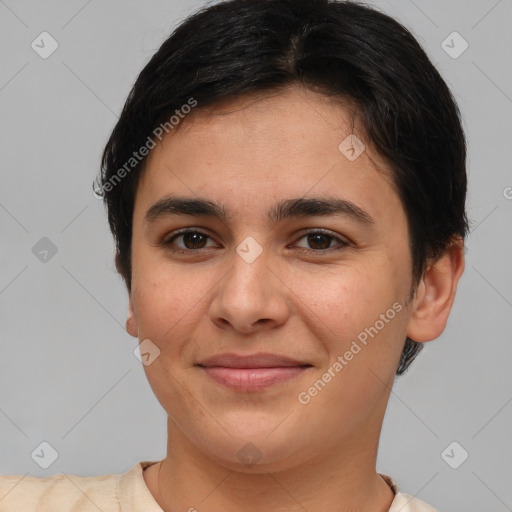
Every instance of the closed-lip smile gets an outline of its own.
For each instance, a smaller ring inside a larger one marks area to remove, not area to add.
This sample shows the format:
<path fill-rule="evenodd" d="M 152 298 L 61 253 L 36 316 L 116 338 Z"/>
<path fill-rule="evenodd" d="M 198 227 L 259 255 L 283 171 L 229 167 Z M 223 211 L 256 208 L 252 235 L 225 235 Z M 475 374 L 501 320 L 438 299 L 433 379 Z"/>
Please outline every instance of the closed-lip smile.
<path fill-rule="evenodd" d="M 311 364 L 299 361 L 285 356 L 269 353 L 260 353 L 245 355 L 230 353 L 224 353 L 202 360 L 197 366 L 201 367 L 208 376 L 218 383 L 241 392 L 250 392 L 261 391 L 275 384 L 291 380 L 312 366 Z"/>

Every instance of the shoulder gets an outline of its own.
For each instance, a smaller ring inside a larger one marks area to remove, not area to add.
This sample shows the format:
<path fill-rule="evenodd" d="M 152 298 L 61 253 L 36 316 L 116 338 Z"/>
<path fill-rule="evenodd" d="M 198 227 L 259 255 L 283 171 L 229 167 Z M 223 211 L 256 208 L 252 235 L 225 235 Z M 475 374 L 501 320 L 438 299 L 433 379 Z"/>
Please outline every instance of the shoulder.
<path fill-rule="evenodd" d="M 407 493 L 400 492 L 397 482 L 389 475 L 381 474 L 380 475 L 390 487 L 394 493 L 395 497 L 388 512 L 438 512 L 435 508 L 423 501 Z"/>
<path fill-rule="evenodd" d="M 117 485 L 120 475 L 109 475 L 84 477 L 62 473 L 47 477 L 41 478 L 25 475 L 16 475 L 0 476 L 0 509 L 4 512 L 17 512 L 23 510 L 23 512 L 59 510 L 73 510 L 79 512 L 98 512 L 98 508 L 105 512 L 116 512 L 120 510 L 117 495 Z"/>
<path fill-rule="evenodd" d="M 390 512 L 438 512 L 435 508 L 423 501 L 411 495 L 406 493 L 398 492 L 395 496 L 395 498 L 389 511 Z"/>

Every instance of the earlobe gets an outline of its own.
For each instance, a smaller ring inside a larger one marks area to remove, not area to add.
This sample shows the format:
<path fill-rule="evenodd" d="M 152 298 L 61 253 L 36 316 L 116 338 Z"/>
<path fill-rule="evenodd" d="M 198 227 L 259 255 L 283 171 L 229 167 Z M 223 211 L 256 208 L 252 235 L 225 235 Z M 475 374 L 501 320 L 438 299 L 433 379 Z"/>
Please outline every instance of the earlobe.
<path fill-rule="evenodd" d="M 132 336 L 138 338 L 138 330 L 136 317 L 135 315 L 132 301 L 130 296 L 127 315 L 126 324 L 126 331 Z"/>
<path fill-rule="evenodd" d="M 464 245 L 461 237 L 456 237 L 450 246 L 441 254 L 439 258 L 428 267 L 418 287 L 411 309 L 412 310 L 407 331 L 407 336 L 416 342 L 424 342 L 433 340 L 439 337 L 445 329 L 449 314 L 452 308 L 458 283 L 464 270 Z"/>

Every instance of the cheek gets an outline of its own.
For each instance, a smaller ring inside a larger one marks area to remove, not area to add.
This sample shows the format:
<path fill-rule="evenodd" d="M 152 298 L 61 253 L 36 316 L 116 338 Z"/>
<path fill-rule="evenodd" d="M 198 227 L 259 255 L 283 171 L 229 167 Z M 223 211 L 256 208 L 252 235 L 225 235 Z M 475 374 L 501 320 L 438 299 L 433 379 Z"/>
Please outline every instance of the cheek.
<path fill-rule="evenodd" d="M 150 264 L 140 268 L 140 273 L 135 264 L 132 291 L 132 299 L 135 305 L 140 341 L 148 339 L 158 347 L 159 353 L 152 363 L 143 367 L 147 378 L 156 397 L 166 411 L 180 411 L 192 406 L 187 402 L 187 385 L 181 371 L 189 368 L 194 344 L 189 342 L 194 339 L 196 329 L 205 313 L 201 309 L 201 299 L 210 287 L 208 280 L 197 272 L 178 271 L 170 265 L 162 265 Z"/>
<path fill-rule="evenodd" d="M 319 272 L 314 276 L 304 274 L 295 276 L 293 280 L 296 284 L 293 288 L 296 297 L 300 299 L 295 302 L 301 310 L 298 314 L 311 322 L 310 328 L 315 331 L 320 339 L 328 339 L 335 348 L 341 349 L 367 327 L 371 326 L 397 301 L 402 302 L 402 285 L 398 282 L 393 270 L 389 267 L 384 259 L 376 260 L 368 257 L 364 263 L 334 268 L 328 272 Z M 395 311 L 391 310 L 390 315 L 394 315 Z"/>
<path fill-rule="evenodd" d="M 150 261 L 139 258 L 134 261 L 132 284 L 132 298 L 135 308 L 140 339 L 150 338 L 161 350 L 177 350 L 181 340 L 187 339 L 190 333 L 197 325 L 202 315 L 201 308 L 201 300 L 207 293 L 213 283 L 209 284 L 208 277 L 202 272 L 187 270 L 182 267 L 178 269 L 169 263 L 154 260 Z"/>
<path fill-rule="evenodd" d="M 395 373 L 404 339 L 405 325 L 405 306 L 401 300 L 399 287 L 379 264 L 372 268 L 369 264 L 364 271 L 345 270 L 329 288 L 328 293 L 317 294 L 315 314 L 321 321 L 317 322 L 316 337 L 322 341 L 325 354 L 319 374 L 308 384 L 312 387 L 301 390 L 307 393 L 312 392 L 311 405 L 310 411 L 321 417 L 325 416 L 324 410 L 334 411 L 322 428 L 338 432 L 340 428 L 354 427 L 371 411 L 386 392 L 386 383 L 392 382 Z"/>

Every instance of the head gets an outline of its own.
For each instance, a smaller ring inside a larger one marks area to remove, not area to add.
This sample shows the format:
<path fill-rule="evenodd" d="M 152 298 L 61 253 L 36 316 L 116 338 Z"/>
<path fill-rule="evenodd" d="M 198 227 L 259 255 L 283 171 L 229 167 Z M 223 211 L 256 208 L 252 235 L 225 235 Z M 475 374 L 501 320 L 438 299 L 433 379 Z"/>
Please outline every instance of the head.
<path fill-rule="evenodd" d="M 353 421 L 362 425 L 385 392 L 381 383 L 406 370 L 426 342 L 436 338 L 444 329 L 463 267 L 463 240 L 467 233 L 465 141 L 457 106 L 447 86 L 409 31 L 386 15 L 357 3 L 322 0 L 233 0 L 209 6 L 186 19 L 162 45 L 137 78 L 104 151 L 100 182 L 116 247 L 116 266 L 127 286 L 132 314 L 127 323 L 129 333 L 157 344 L 162 354 L 146 371 L 157 396 L 168 412 L 174 400 L 179 421 L 188 423 L 186 389 L 203 397 L 224 424 L 242 409 L 247 413 L 237 424 L 244 437 L 261 432 L 255 424 L 250 400 L 226 408 L 226 398 L 210 390 L 196 373 L 198 360 L 222 352 L 277 352 L 309 363 L 309 384 L 332 369 L 336 354 L 353 353 L 353 361 L 338 372 L 367 398 L 363 408 L 357 395 L 350 398 L 334 383 L 306 407 L 337 407 L 343 399 L 346 413 L 360 408 Z M 198 227 L 185 243 L 176 241 L 178 229 Z M 341 241 L 341 251 L 313 255 L 311 247 L 332 247 Z M 333 205 L 315 199 L 341 200 L 342 215 L 332 216 Z M 280 419 L 268 410 L 267 427 Z M 297 398 L 297 389 L 289 382 L 285 391 Z M 168 391 L 156 384 L 175 379 Z M 368 369 L 380 377 L 368 385 Z M 308 237 L 303 227 L 323 229 Z M 250 262 L 242 257 L 245 249 L 255 256 Z M 266 394 L 278 403 L 283 394 Z M 177 210 L 190 212 L 189 216 L 175 215 Z M 203 433 L 196 429 L 198 444 Z"/>

